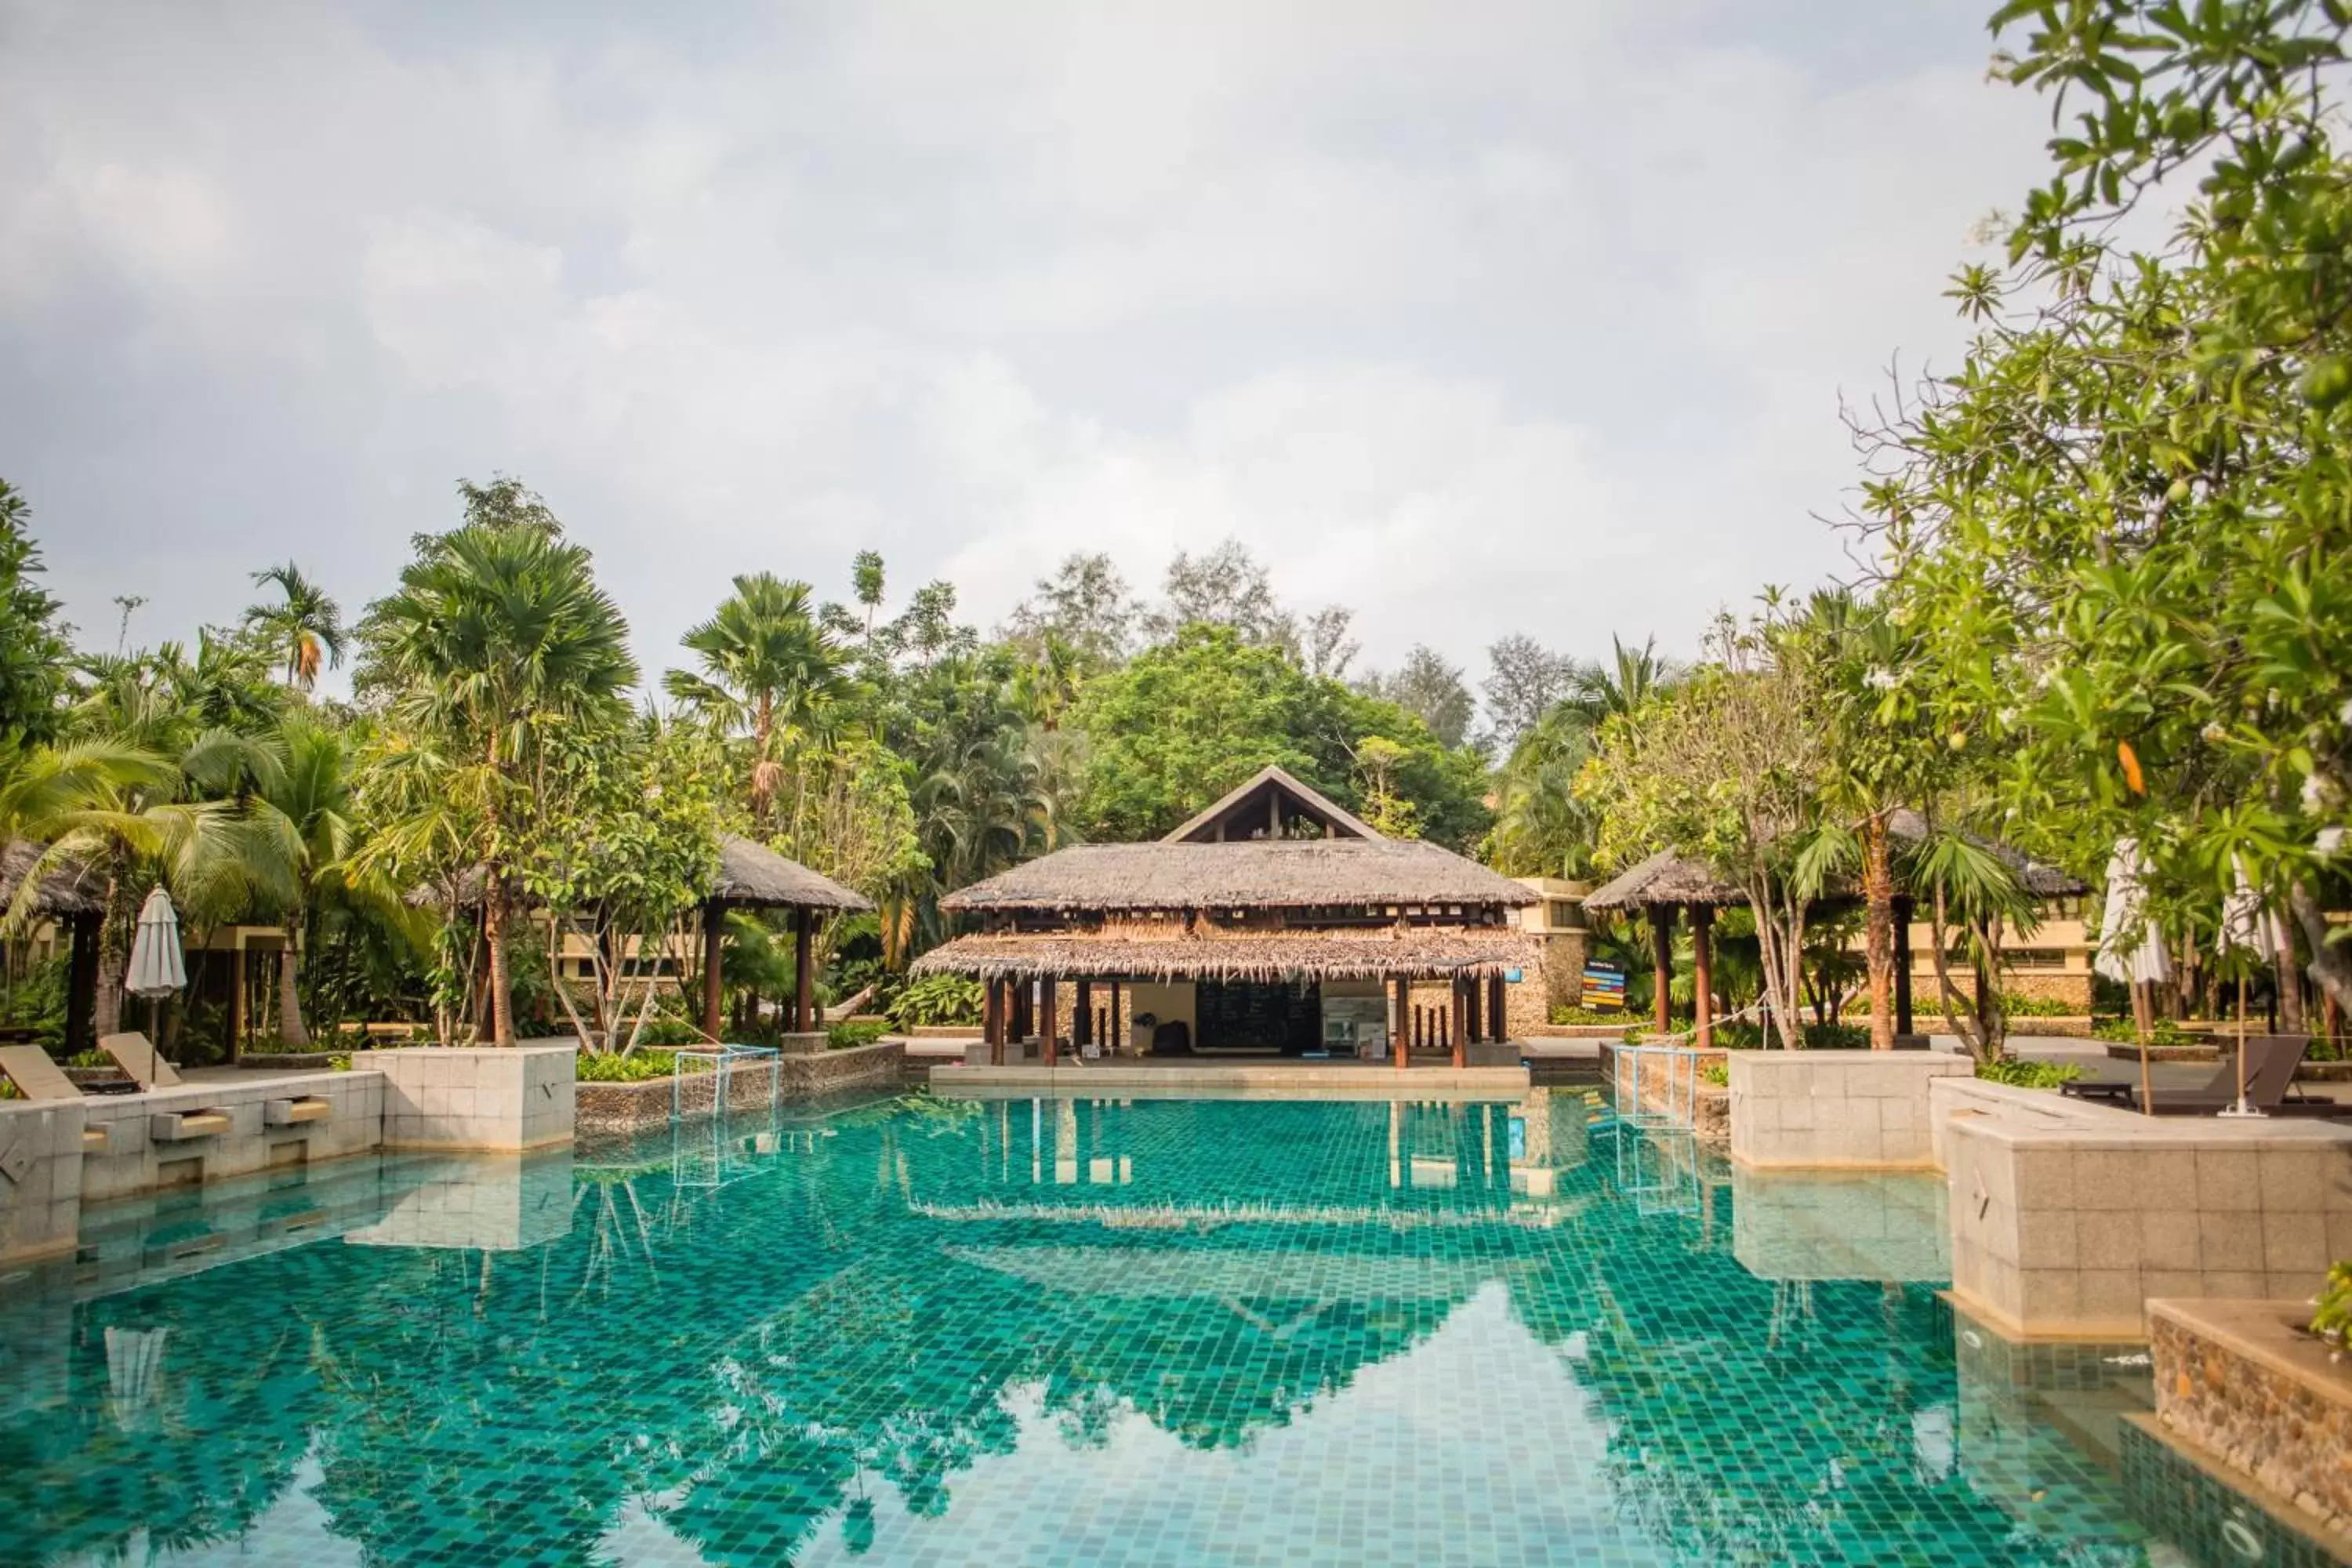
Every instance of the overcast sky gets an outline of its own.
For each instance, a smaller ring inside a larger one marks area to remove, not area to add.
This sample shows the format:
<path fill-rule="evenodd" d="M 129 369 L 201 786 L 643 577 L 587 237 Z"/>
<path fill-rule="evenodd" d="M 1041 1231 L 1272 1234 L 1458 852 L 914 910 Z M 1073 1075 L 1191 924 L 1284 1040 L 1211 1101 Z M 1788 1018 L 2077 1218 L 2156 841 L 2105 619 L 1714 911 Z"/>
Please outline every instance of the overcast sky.
<path fill-rule="evenodd" d="M 1985 79 L 1987 0 L 1487 0 L 1482 4 L 1162 4 L 521 5 L 0 0 L 0 473 L 29 495 L 52 576 L 89 646 L 114 645 L 117 594 L 143 595 L 134 644 L 234 616 L 255 568 L 290 555 L 356 610 L 388 586 L 414 532 L 452 523 L 456 479 L 510 472 L 540 489 L 597 557 L 653 671 L 739 571 L 769 568 L 844 598 L 853 552 L 883 551 L 896 602 L 924 578 L 949 576 L 985 627 L 1068 551 L 1108 550 L 1138 586 L 1155 586 L 1171 550 L 1238 536 L 1297 605 L 1351 605 L 1372 664 L 1425 639 L 1480 676 L 1485 645 L 1514 629 L 1589 656 L 1617 632 L 1686 649 L 1716 606 L 1836 572 L 1842 545 L 1811 514 L 1839 508 L 1854 475 L 1837 403 L 1879 387 L 1891 358 L 1950 364 L 1961 338 L 1939 290 L 1989 209 L 2013 205 L 2040 174 L 2043 106 Z"/>

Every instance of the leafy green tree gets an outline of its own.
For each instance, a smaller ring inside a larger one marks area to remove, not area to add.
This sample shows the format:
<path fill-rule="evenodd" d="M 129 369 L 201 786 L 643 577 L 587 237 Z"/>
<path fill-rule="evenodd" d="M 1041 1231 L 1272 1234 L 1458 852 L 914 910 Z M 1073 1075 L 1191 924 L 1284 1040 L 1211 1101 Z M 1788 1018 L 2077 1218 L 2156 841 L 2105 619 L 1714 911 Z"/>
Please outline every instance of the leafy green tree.
<path fill-rule="evenodd" d="M 1147 636 L 1155 643 L 1171 642 L 1194 625 L 1224 626 L 1247 645 L 1295 651 L 1298 643 L 1297 620 L 1276 599 L 1267 570 L 1237 541 L 1228 540 L 1199 556 L 1181 551 L 1171 559 L 1163 583 L 1164 603 L 1146 615 Z"/>
<path fill-rule="evenodd" d="M 1575 659 L 1554 652 L 1522 634 L 1508 634 L 1488 647 L 1489 675 L 1480 685 L 1495 742 L 1499 751 L 1507 756 L 1526 735 L 1575 689 L 1579 670 Z"/>
<path fill-rule="evenodd" d="M 46 740 L 56 734 L 69 656 L 65 628 L 58 619 L 58 602 L 35 581 L 44 568 L 29 531 L 30 506 L 22 494 L 0 479 L 0 747 Z"/>
<path fill-rule="evenodd" d="M 590 552 L 531 514 L 544 506 L 516 488 L 499 492 L 501 510 L 521 521 L 474 521 L 445 535 L 421 537 L 394 592 L 371 606 L 360 632 L 365 688 L 383 693 L 385 729 L 405 738 L 408 756 L 436 759 L 438 777 L 413 769 L 408 776 L 438 798 L 391 795 L 428 843 L 443 835 L 480 873 L 493 1040 L 504 1046 L 515 1038 L 507 927 L 515 879 L 529 853 L 527 795 L 541 780 L 554 736 L 618 719 L 624 692 L 637 679 L 621 613 L 595 582 Z M 477 498 L 467 487 L 469 515 Z"/>
<path fill-rule="evenodd" d="M 1450 845 L 1474 842 L 1488 825 L 1483 802 L 1484 768 L 1473 752 L 1440 746 L 1420 721 L 1391 703 L 1307 675 L 1282 650 L 1247 642 L 1230 626 L 1196 624 L 1090 685 L 1072 721 L 1090 742 L 1079 805 L 1079 826 L 1088 837 L 1138 839 L 1157 837 L 1268 763 L 1278 764 L 1353 809 L 1364 801 L 1357 751 L 1367 737 L 1381 736 L 1403 753 L 1382 770 L 1397 798 L 1412 804 L 1423 834 Z"/>
<path fill-rule="evenodd" d="M 324 589 L 309 580 L 292 561 L 252 574 L 256 586 L 275 587 L 281 596 L 278 604 L 256 604 L 245 612 L 245 626 L 254 636 L 283 651 L 286 684 L 305 691 L 312 689 L 322 668 L 341 666 L 348 640 L 339 605 Z"/>
<path fill-rule="evenodd" d="M 1797 853 L 1821 820 L 1822 731 L 1802 660 L 1787 655 L 1781 645 L 1787 616 L 1769 597 L 1763 611 L 1745 622 L 1723 616 L 1709 638 L 1709 657 L 1673 690 L 1604 721 L 1577 793 L 1603 819 L 1599 857 L 1605 866 L 1622 866 L 1663 848 L 1702 861 L 1746 891 L 1754 920 L 1767 1000 L 1784 1047 L 1801 1049 L 1808 897 L 1801 882 Z"/>
<path fill-rule="evenodd" d="M 1548 876 L 1579 880 L 1593 874 L 1600 823 L 1596 813 L 1574 793 L 1576 777 L 1591 753 L 1592 732 L 1584 717 L 1564 703 L 1555 706 L 1520 736 L 1496 779 L 1496 823 L 1488 842 L 1486 858 L 1496 868 L 1509 876 Z"/>
<path fill-rule="evenodd" d="M 2028 196 L 2004 265 L 1965 268 L 1951 292 L 1977 333 L 1965 365 L 1891 425 L 1860 431 L 1873 474 L 1862 519 L 1885 553 L 1893 604 L 1952 683 L 1940 721 L 1952 734 L 1991 736 L 2007 817 L 2063 863 L 2095 874 L 2117 837 L 2137 836 L 2147 857 L 2151 915 L 2175 931 L 2218 906 L 2242 867 L 2267 898 L 2297 916 L 2318 983 L 2352 1005 L 2352 956 L 2330 935 L 2315 885 L 2339 870 L 2352 805 L 2352 172 L 2332 145 L 2347 13 L 2314 0 L 2076 0 L 2001 6 L 1995 26 L 2028 35 L 2000 73 L 2053 97 L 2052 180 Z M 2184 174 L 2199 182 L 2185 221 L 2161 249 L 2130 250 L 2116 218 Z"/>
<path fill-rule="evenodd" d="M 1037 580 L 1034 593 L 1014 610 L 1008 626 L 1014 639 L 1038 647 L 1059 646 L 1069 650 L 1082 668 L 1089 672 L 1114 665 L 1126 657 L 1141 614 L 1125 579 L 1107 553 L 1076 552 L 1065 559 L 1053 576 Z"/>
<path fill-rule="evenodd" d="M 1452 749 L 1465 744 L 1475 707 L 1460 668 L 1449 664 L 1427 645 L 1414 645 L 1399 668 L 1390 673 L 1371 672 L 1357 684 L 1365 694 L 1392 703 L 1421 720 L 1440 744 Z"/>

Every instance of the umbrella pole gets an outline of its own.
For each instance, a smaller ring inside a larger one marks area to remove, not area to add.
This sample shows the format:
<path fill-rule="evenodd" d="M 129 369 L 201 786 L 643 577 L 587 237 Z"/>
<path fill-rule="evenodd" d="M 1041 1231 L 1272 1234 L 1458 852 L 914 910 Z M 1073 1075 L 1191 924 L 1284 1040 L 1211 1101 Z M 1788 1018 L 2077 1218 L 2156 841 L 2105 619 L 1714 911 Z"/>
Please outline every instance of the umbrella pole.
<path fill-rule="evenodd" d="M 2143 1114 L 2152 1116 L 2153 1111 L 2149 1039 L 2150 1030 L 2139 1018 L 2140 983 L 2135 983 L 2132 988 L 2135 1008 L 2136 1033 L 2138 1046 L 2141 1080 L 2139 1101 Z"/>
<path fill-rule="evenodd" d="M 2242 975 L 2238 982 L 2237 997 L 2237 1024 L 2236 1067 L 2237 1097 L 2234 1105 L 2221 1113 L 2224 1117 L 2260 1118 L 2266 1114 L 2248 1104 L 2245 1089 L 2245 1050 L 2247 1029 L 2246 980 Z"/>

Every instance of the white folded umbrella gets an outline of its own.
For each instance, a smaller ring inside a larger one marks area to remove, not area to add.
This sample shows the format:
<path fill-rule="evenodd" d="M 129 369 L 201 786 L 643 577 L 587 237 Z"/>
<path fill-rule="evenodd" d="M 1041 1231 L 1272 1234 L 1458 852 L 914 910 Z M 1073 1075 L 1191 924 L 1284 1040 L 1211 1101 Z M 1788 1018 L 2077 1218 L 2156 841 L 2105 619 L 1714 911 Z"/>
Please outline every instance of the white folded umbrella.
<path fill-rule="evenodd" d="M 2118 839 L 2107 868 L 2105 901 L 2101 922 L 2100 946 L 2093 965 L 2097 973 L 2124 984 L 2161 984 L 2172 978 L 2171 961 L 2163 935 L 2146 913 L 2145 864 L 2136 837 Z"/>
<path fill-rule="evenodd" d="M 150 893 L 140 912 L 123 987 L 129 994 L 155 1001 L 176 994 L 187 984 L 176 913 L 168 894 L 160 885 Z"/>

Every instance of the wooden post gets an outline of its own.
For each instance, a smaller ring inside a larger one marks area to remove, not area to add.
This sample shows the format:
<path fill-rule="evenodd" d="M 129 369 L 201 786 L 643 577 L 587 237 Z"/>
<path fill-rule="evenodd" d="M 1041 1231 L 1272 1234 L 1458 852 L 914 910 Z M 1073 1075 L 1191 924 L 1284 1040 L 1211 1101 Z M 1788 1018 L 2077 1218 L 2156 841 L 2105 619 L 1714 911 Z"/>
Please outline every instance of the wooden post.
<path fill-rule="evenodd" d="M 1072 1023 L 1074 1047 L 1081 1048 L 1092 1042 L 1094 1037 L 1094 1016 L 1092 985 L 1090 980 L 1081 979 L 1076 983 L 1075 1015 Z"/>
<path fill-rule="evenodd" d="M 1448 1024 L 1452 1067 L 1459 1069 L 1466 1067 L 1466 1034 L 1469 1002 L 1466 984 L 1457 976 L 1452 985 L 1452 1004 Z"/>
<path fill-rule="evenodd" d="M 1475 978 L 1464 978 L 1456 984 L 1466 994 L 1466 1021 L 1465 1041 L 1475 1043 L 1488 1038 L 1484 1014 L 1484 987 Z"/>
<path fill-rule="evenodd" d="M 814 990 L 813 951 L 814 910 L 802 907 L 794 911 L 795 963 L 795 1033 L 813 1033 L 817 1027 Z"/>
<path fill-rule="evenodd" d="M 1712 1047 L 1711 937 L 1714 911 L 1711 907 L 1695 905 L 1691 910 L 1694 957 L 1696 1047 L 1704 1050 Z"/>
<path fill-rule="evenodd" d="M 1394 979 L 1393 1054 L 1394 1067 L 1400 1070 L 1408 1068 L 1412 1030 L 1413 1023 L 1410 999 L 1410 981 L 1403 977 Z"/>
<path fill-rule="evenodd" d="M 1670 904 L 1652 906 L 1651 912 L 1654 973 L 1654 1031 L 1662 1037 L 1669 1032 L 1673 952 L 1673 929 L 1676 908 Z"/>
<path fill-rule="evenodd" d="M 1914 913 L 1913 901 L 1907 897 L 1897 897 L 1895 901 L 1894 980 L 1895 1023 L 1895 1032 L 1900 1037 L 1914 1032 L 1911 930 Z"/>
<path fill-rule="evenodd" d="M 1050 1068 L 1057 1063 L 1058 981 L 1050 976 L 1042 983 L 1039 998 L 1040 1027 L 1043 1063 Z"/>
<path fill-rule="evenodd" d="M 1033 980 L 1024 978 L 1017 982 L 1008 982 L 1012 986 L 1012 1043 L 1023 1047 L 1024 1057 L 1026 1042 L 1034 1032 L 1034 992 Z"/>
<path fill-rule="evenodd" d="M 1489 1038 L 1497 1044 L 1507 1041 L 1511 1037 L 1507 1018 L 1507 981 L 1498 973 L 1488 979 Z"/>
<path fill-rule="evenodd" d="M 983 980 L 982 1039 L 984 1052 L 992 1065 L 1001 1064 L 1001 1043 L 1000 984 L 993 977 Z"/>
<path fill-rule="evenodd" d="M 77 914 L 66 921 L 69 943 L 68 951 L 64 1045 L 68 1052 L 94 1048 L 99 939 L 99 916 Z"/>
<path fill-rule="evenodd" d="M 704 940 L 702 1031 L 709 1040 L 718 1041 L 722 1036 L 722 941 L 724 912 L 720 905 L 714 901 L 704 905 L 702 921 Z"/>
<path fill-rule="evenodd" d="M 1115 1053 L 1127 1045 L 1127 1033 L 1122 1019 L 1122 982 L 1114 978 L 1110 984 L 1109 1003 L 1108 1015 L 1107 1047 Z"/>

